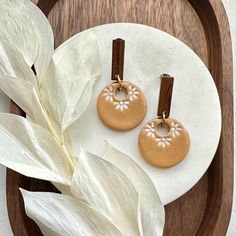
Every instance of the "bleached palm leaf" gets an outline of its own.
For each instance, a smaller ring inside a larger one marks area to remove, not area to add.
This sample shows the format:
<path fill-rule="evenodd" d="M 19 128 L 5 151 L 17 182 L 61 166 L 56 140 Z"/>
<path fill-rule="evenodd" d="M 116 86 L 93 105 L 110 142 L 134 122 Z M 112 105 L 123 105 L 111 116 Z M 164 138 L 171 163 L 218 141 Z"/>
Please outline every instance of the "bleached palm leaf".
<path fill-rule="evenodd" d="M 24 118 L 13 114 L 0 113 L 0 141 L 1 145 L 0 150 L 0 163 L 7 167 L 27 176 L 61 183 L 70 186 L 72 174 L 71 166 L 68 158 L 65 154 L 61 147 L 47 130 L 37 125 L 31 123 Z"/>
<path fill-rule="evenodd" d="M 32 84 L 24 80 L 18 79 L 13 77 L 7 76 L 1 77 L 0 75 L 0 88 L 28 115 L 32 118 L 32 100 L 33 88 Z"/>
<path fill-rule="evenodd" d="M 38 77 L 41 78 L 46 71 L 54 48 L 53 43 L 53 35 L 51 27 L 47 19 L 43 14 L 40 9 L 33 4 L 30 0 L 1 0 L 0 3 L 0 41 L 6 41 L 10 44 L 15 46 L 23 56 L 29 67 L 35 65 Z"/>
<path fill-rule="evenodd" d="M 47 106 L 47 110 L 50 111 L 55 122 L 59 124 L 63 133 L 73 122 L 79 118 L 88 106 L 92 93 L 93 86 L 96 80 L 100 75 L 100 65 L 97 42 L 95 34 L 90 29 L 73 37 L 64 43 L 58 48 L 56 50 L 52 58 L 47 75 L 47 82 L 43 84 L 42 90 L 43 100 Z"/>
<path fill-rule="evenodd" d="M 8 42 L 12 45 L 16 46 L 21 53 L 24 57 L 30 67 L 32 66 L 36 59 L 38 51 L 38 41 L 37 36 L 33 27 L 34 27 L 29 17 L 24 13 L 25 7 L 25 1 L 15 0 L 2 0 L 0 3 L 0 16 L 1 14 L 0 23 L 0 39 Z"/>
<path fill-rule="evenodd" d="M 27 81 L 31 83 L 35 86 L 37 86 L 37 83 L 36 78 L 33 72 L 26 62 L 25 62 L 24 58 L 17 48 L 11 45 L 7 42 L 5 41 L 1 41 L 0 44 L 0 76 L 9 76 L 13 77 Z"/>
<path fill-rule="evenodd" d="M 113 236 L 122 236 L 118 229 L 104 216 L 95 209 L 89 206 L 82 201 L 71 197 L 60 194 L 52 193 L 30 192 L 20 189 L 23 196 L 27 215 L 35 221 L 38 225 L 45 236 Z"/>
<path fill-rule="evenodd" d="M 134 161 L 129 157 L 123 153 L 119 151 L 113 147 L 106 141 L 106 149 L 103 158 L 114 165 L 131 181 L 138 193 L 140 198 L 140 204 L 143 233 L 144 236 L 157 236 L 162 235 L 164 226 L 165 218 L 165 213 L 163 204 L 162 204 L 158 194 L 153 183 L 149 177 L 141 167 Z"/>
<path fill-rule="evenodd" d="M 52 55 L 54 51 L 54 38 L 52 29 L 50 24 L 48 20 L 42 11 L 33 3 L 29 0 L 25 0 L 25 9 L 27 12 L 35 30 L 36 36 L 37 34 L 38 44 L 38 51 L 36 59 L 34 63 L 35 71 L 36 69 L 37 76 L 40 82 L 41 83 L 48 68 Z"/>
<path fill-rule="evenodd" d="M 135 236 L 140 235 L 141 230 L 140 227 L 139 202 L 138 194 L 134 187 L 127 177 L 113 165 L 106 161 L 92 154 L 86 152 L 82 150 L 79 156 L 77 167 L 73 176 L 71 189 L 74 196 L 83 199 L 94 208 L 110 219 L 113 224 L 120 230 L 123 235 Z"/>

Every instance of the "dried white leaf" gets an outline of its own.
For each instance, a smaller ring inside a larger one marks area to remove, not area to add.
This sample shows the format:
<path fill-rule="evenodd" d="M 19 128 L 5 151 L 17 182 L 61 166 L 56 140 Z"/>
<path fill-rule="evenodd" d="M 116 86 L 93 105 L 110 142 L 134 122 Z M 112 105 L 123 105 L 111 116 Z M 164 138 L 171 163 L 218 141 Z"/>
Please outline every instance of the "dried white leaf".
<path fill-rule="evenodd" d="M 100 64 L 97 41 L 96 42 L 96 37 L 92 30 L 88 30 L 73 37 L 61 45 L 55 52 L 52 58 L 47 75 L 47 82 L 43 84 L 42 91 L 42 97 L 48 111 L 50 110 L 52 116 L 56 123 L 58 123 L 62 132 L 72 124 L 76 120 L 80 117 L 87 107 L 91 98 L 93 85 L 101 73 L 100 68 Z"/>
<path fill-rule="evenodd" d="M 33 106 L 32 111 L 33 111 L 32 120 L 37 124 L 43 127 L 48 130 L 59 143 L 65 147 L 67 151 L 70 156 L 73 163 L 76 163 L 76 159 L 74 156 L 74 152 L 70 138 L 69 132 L 67 130 L 63 133 L 61 133 L 61 131 L 60 126 L 51 119 L 51 113 L 45 109 L 45 107 L 41 100 L 41 99 L 38 95 L 38 93 L 34 90 L 32 98 L 32 102 Z"/>
<path fill-rule="evenodd" d="M 25 118 L 11 114 L 0 113 L 0 141 L 1 145 L 0 150 L 0 163 L 7 167 L 27 176 L 61 183 L 70 186 L 72 174 L 70 167 L 70 162 L 59 144 L 55 142 L 55 141 L 51 134 L 45 129 L 26 120 Z"/>
<path fill-rule="evenodd" d="M 71 197 L 60 194 L 53 193 L 31 192 L 26 191 L 21 188 L 21 192 L 23 196 L 27 215 L 35 221 L 38 225 L 45 236 L 113 236 L 122 236 L 118 229 L 105 217 L 93 208 L 92 208 L 82 201 Z"/>
<path fill-rule="evenodd" d="M 10 76 L 15 77 L 19 79 L 25 80 L 31 83 L 37 87 L 37 83 L 36 78 L 33 72 L 29 66 L 28 66 L 20 52 L 13 46 L 8 43 L 9 42 L 2 41 L 0 44 L 0 56 L 1 54 L 0 61 L 0 75 L 3 76 Z"/>
<path fill-rule="evenodd" d="M 163 204 L 162 204 L 158 194 L 153 183 L 149 177 L 141 167 L 134 161 L 129 157 L 123 153 L 112 147 L 107 141 L 106 145 L 106 149 L 103 158 L 117 167 L 121 172 L 125 174 L 132 183 L 136 189 L 139 195 L 140 199 L 141 216 L 142 220 L 143 234 L 145 236 L 153 236 L 162 235 L 164 226 L 165 218 L 165 213 Z"/>
<path fill-rule="evenodd" d="M 3 0 L 0 3 L 0 16 L 1 14 L 0 23 L 0 40 L 4 40 L 17 47 L 17 48 L 21 53 L 24 57 L 30 67 L 32 66 L 36 59 L 38 51 L 38 41 L 37 36 L 35 32 L 34 27 L 30 19 L 26 14 L 24 10 L 25 10 L 25 1 L 13 0 L 9 1 Z"/>
<path fill-rule="evenodd" d="M 47 18 L 44 14 L 35 4 L 28 0 L 25 0 L 25 9 L 28 9 L 27 14 L 29 15 L 30 19 L 33 23 L 34 28 L 38 39 L 38 51 L 36 59 L 34 63 L 34 65 L 36 72 L 37 76 L 41 83 L 50 63 L 51 58 L 54 51 L 54 38 L 52 29 L 50 24 Z"/>
<path fill-rule="evenodd" d="M 15 78 L 14 77 L 4 76 L 5 77 L 0 77 L 0 87 L 8 96 L 9 97 L 26 113 L 31 117 L 32 117 L 32 100 L 33 88 L 32 84 L 24 80 Z"/>
<path fill-rule="evenodd" d="M 0 3 L 0 40 L 6 41 L 10 44 L 15 46 L 23 56 L 30 68 L 34 63 L 39 79 L 45 73 L 49 63 L 51 56 L 53 52 L 53 33 L 50 25 L 47 19 L 38 7 L 34 5 L 31 1 L 27 0 L 1 0 Z"/>
<path fill-rule="evenodd" d="M 72 147 L 71 143 L 70 138 L 67 132 L 65 132 L 62 137 L 60 130 L 60 127 L 52 120 L 47 112 L 44 108 L 38 93 L 34 87 L 30 82 L 24 80 L 9 76 L 0 76 L 0 87 L 21 109 L 26 112 L 28 118 L 35 123 L 41 126 L 50 131 L 52 135 L 56 138 L 58 142 L 62 143 L 63 139 L 64 144 L 72 155 Z"/>
<path fill-rule="evenodd" d="M 73 158 L 76 163 L 76 161 L 77 160 L 74 148 L 72 144 L 71 137 L 69 131 L 70 130 L 66 130 L 63 134 L 63 142 L 66 148 L 70 154 Z"/>
<path fill-rule="evenodd" d="M 68 185 L 66 185 L 54 182 L 50 182 L 55 186 L 53 187 L 56 187 L 60 192 L 61 193 L 65 195 L 72 196 L 71 191 L 71 187 Z"/>
<path fill-rule="evenodd" d="M 40 95 L 37 94 L 35 90 L 32 97 L 33 111 L 33 121 L 37 124 L 43 127 L 51 132 L 54 137 L 55 138 L 59 141 L 61 136 L 60 127 L 55 123 L 53 119 L 52 120 L 50 115 L 51 115 L 50 111 L 47 111 L 41 98 Z"/>
<path fill-rule="evenodd" d="M 120 230 L 123 235 L 135 236 L 140 235 L 141 230 L 140 227 L 139 203 L 138 194 L 134 187 L 127 177 L 113 165 L 106 161 L 92 154 L 86 152 L 82 150 L 79 156 L 77 167 L 74 173 L 72 180 L 71 190 L 74 195 L 75 196 L 86 201 L 91 206 L 96 209 L 112 221 L 112 223 Z"/>

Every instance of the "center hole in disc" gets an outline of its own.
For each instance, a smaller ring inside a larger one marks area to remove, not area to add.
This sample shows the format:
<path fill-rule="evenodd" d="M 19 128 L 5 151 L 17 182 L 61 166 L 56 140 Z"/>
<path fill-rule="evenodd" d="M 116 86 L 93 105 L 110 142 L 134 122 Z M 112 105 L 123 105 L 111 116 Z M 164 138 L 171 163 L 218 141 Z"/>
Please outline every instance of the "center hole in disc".
<path fill-rule="evenodd" d="M 160 136 L 167 136 L 168 135 L 170 131 L 170 127 L 165 123 L 160 123 L 157 127 L 157 131 Z"/>
<path fill-rule="evenodd" d="M 126 100 L 127 96 L 128 96 L 128 92 L 127 92 L 126 88 L 120 87 L 122 88 L 117 88 L 115 92 L 115 96 L 117 100 L 121 101 Z"/>

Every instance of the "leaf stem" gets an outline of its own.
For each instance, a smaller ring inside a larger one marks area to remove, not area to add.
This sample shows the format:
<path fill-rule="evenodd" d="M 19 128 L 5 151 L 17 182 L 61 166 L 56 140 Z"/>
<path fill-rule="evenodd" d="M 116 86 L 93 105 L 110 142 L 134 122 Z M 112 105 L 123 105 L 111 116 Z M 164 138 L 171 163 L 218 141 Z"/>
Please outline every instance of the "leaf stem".
<path fill-rule="evenodd" d="M 64 137 L 62 133 L 60 137 L 58 134 L 54 128 L 54 127 L 49 116 L 42 100 L 40 94 L 39 90 L 37 88 L 36 93 L 37 97 L 38 95 L 39 102 L 42 108 L 44 115 L 45 113 L 45 118 L 50 131 L 54 139 L 62 148 L 70 164 L 70 170 L 71 168 L 73 174 L 75 167 L 76 162 L 75 164 L 74 158 L 72 158 L 67 149 L 64 143 Z"/>
<path fill-rule="evenodd" d="M 65 145 L 64 144 L 64 136 L 65 135 L 61 134 L 61 138 L 58 134 L 54 128 L 54 126 L 53 125 L 46 109 L 40 95 L 41 95 L 40 91 L 41 87 L 38 80 L 36 71 L 34 65 L 31 68 L 35 75 L 36 81 L 36 94 L 38 97 L 39 102 L 46 117 L 45 118 L 47 122 L 47 124 L 52 135 L 54 139 L 62 148 L 70 164 L 70 168 L 71 168 L 73 174 L 75 167 L 75 163 L 76 165 L 74 158 L 72 158 L 67 149 Z"/>

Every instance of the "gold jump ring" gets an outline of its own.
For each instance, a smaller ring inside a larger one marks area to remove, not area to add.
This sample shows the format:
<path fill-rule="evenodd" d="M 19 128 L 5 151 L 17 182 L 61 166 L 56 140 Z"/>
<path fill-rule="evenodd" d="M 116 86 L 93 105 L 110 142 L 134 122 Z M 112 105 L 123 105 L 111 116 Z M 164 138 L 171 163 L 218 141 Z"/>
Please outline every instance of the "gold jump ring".
<path fill-rule="evenodd" d="M 116 76 L 115 74 L 115 77 L 117 80 L 119 84 L 119 89 L 123 88 L 122 87 L 122 82 L 118 73 Z"/>

